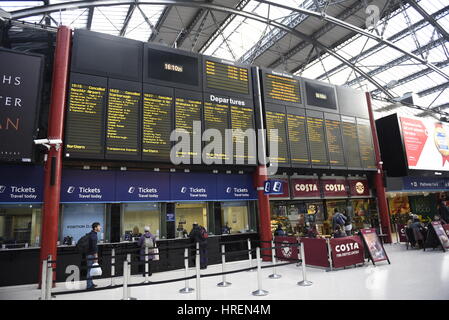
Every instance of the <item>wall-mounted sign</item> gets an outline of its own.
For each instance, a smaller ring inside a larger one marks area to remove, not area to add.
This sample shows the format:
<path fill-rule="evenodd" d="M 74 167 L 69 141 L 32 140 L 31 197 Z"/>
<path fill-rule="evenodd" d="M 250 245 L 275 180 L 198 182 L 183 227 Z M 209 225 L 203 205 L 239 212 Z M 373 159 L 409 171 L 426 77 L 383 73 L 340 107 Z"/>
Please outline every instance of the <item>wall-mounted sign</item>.
<path fill-rule="evenodd" d="M 39 166 L 1 165 L 0 168 L 0 203 L 20 203 L 24 202 L 29 203 L 39 203 L 43 201 L 43 168 Z"/>
<path fill-rule="evenodd" d="M 346 197 L 348 196 L 347 185 L 346 179 L 322 179 L 321 182 L 322 189 L 323 191 L 323 195 L 326 197 Z"/>
<path fill-rule="evenodd" d="M 217 189 L 216 194 L 216 200 L 257 200 L 257 195 L 255 189 L 253 185 L 253 181 L 251 175 L 245 175 L 220 174 L 216 175 L 217 181 L 216 185 Z"/>
<path fill-rule="evenodd" d="M 266 180 L 264 184 L 264 193 L 270 195 L 268 194 L 273 194 L 282 195 L 283 193 L 283 181 L 279 180 Z"/>
<path fill-rule="evenodd" d="M 370 196 L 370 191 L 368 181 L 367 179 L 348 179 L 349 190 L 351 197 L 363 197 Z"/>
<path fill-rule="evenodd" d="M 320 192 L 319 181 L 316 177 L 316 179 L 312 178 L 307 179 L 297 178 L 292 178 L 291 181 L 292 193 L 294 198 L 318 198 L 321 196 Z"/>
<path fill-rule="evenodd" d="M 169 173 L 149 172 L 141 172 L 121 171 L 116 173 L 116 194 L 115 198 L 117 201 L 128 202 L 140 201 L 145 202 L 151 202 L 168 201 L 170 198 L 169 189 L 170 191 L 169 182 Z"/>
<path fill-rule="evenodd" d="M 79 203 L 100 202 L 102 203 L 115 201 L 115 172 L 111 171 L 102 171 L 80 170 L 65 169 L 62 174 L 61 197 L 61 202 L 65 203 L 75 202 Z"/>
<path fill-rule="evenodd" d="M 290 195 L 289 190 L 289 179 L 285 178 L 279 178 L 275 180 L 277 180 L 281 182 L 282 184 L 282 193 L 276 194 L 270 194 L 270 198 L 289 198 Z"/>

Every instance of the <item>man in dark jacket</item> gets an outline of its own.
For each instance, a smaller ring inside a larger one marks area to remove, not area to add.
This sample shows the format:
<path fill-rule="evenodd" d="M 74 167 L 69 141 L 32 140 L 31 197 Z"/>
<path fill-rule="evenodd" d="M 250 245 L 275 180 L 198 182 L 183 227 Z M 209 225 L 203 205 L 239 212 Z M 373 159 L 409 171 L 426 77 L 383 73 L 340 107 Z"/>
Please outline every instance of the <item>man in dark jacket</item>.
<path fill-rule="evenodd" d="M 86 254 L 88 270 L 87 268 L 87 290 L 95 289 L 93 288 L 97 287 L 97 285 L 93 283 L 92 278 L 90 275 L 91 268 L 94 263 L 98 263 L 98 245 L 97 247 L 98 238 L 97 233 L 101 231 L 101 227 L 100 223 L 96 222 L 95 221 L 92 225 L 92 230 L 89 234 L 89 248 Z"/>
<path fill-rule="evenodd" d="M 193 227 L 189 235 L 189 237 L 194 244 L 199 243 L 200 259 L 200 268 L 202 269 L 206 269 L 207 267 L 208 262 L 207 255 L 207 239 L 203 236 L 203 232 L 207 232 L 205 229 L 196 222 L 193 222 Z M 196 246 L 195 249 L 196 251 Z"/>
<path fill-rule="evenodd" d="M 438 205 L 437 206 L 438 211 L 438 215 L 442 221 L 443 220 L 445 223 L 449 223 L 449 210 L 445 205 L 443 201 L 439 201 Z"/>

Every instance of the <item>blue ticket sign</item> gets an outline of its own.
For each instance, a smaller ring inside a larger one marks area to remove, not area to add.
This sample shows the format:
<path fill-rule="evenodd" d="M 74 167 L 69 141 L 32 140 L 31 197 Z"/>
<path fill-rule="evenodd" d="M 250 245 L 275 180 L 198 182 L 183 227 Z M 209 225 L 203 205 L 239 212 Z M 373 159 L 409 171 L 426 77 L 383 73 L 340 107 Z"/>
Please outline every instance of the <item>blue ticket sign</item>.
<path fill-rule="evenodd" d="M 43 167 L 39 166 L 4 165 L 0 165 L 0 203 L 39 203 L 43 201 Z"/>
<path fill-rule="evenodd" d="M 170 200 L 169 173 L 149 172 L 138 172 L 122 171 L 116 173 L 116 195 L 115 197 L 116 201 L 125 202 L 147 202 L 168 201 Z"/>
<path fill-rule="evenodd" d="M 217 177 L 215 175 L 199 173 L 172 173 L 170 176 L 170 183 L 171 201 L 200 201 L 215 200 L 217 195 L 216 190 Z"/>
<path fill-rule="evenodd" d="M 247 175 L 217 174 L 217 200 L 257 200 L 257 195 L 253 183 L 251 175 Z"/>
<path fill-rule="evenodd" d="M 264 193 L 270 195 L 283 194 L 283 181 L 279 180 L 266 180 L 264 184 Z"/>
<path fill-rule="evenodd" d="M 73 202 L 83 203 L 96 202 L 115 202 L 115 172 L 111 171 L 97 171 L 64 169 L 62 174 L 61 201 L 66 203 Z"/>

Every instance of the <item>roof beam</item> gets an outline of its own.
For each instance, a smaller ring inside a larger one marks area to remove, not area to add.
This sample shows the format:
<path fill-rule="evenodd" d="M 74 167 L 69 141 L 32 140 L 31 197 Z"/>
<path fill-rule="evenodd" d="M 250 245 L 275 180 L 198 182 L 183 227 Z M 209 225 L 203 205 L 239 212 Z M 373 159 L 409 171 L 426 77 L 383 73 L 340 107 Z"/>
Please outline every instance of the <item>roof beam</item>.
<path fill-rule="evenodd" d="M 186 28 L 184 29 L 180 35 L 177 40 L 177 47 L 180 47 L 194 28 L 197 23 L 207 14 L 208 10 L 204 9 L 199 9 L 191 20 L 188 24 Z M 206 0 L 206 2 L 210 3 L 213 1 L 211 0 Z"/>
<path fill-rule="evenodd" d="M 172 7 L 173 6 L 168 6 L 166 7 L 165 7 L 162 13 L 154 27 L 153 31 L 150 36 L 148 40 L 148 42 L 153 42 L 157 35 L 158 35 L 161 28 L 167 18 Z"/>
<path fill-rule="evenodd" d="M 137 5 L 134 4 L 130 5 L 128 10 L 127 15 L 124 21 L 124 23 L 121 30 L 119 34 L 120 36 L 124 36 L 125 35 L 130 21 L 133 14 L 135 10 L 136 6 Z"/>
<path fill-rule="evenodd" d="M 92 8 L 89 8 L 88 14 L 88 18 L 86 28 L 87 30 L 91 30 L 93 18 L 94 12 L 94 7 L 90 7 Z"/>

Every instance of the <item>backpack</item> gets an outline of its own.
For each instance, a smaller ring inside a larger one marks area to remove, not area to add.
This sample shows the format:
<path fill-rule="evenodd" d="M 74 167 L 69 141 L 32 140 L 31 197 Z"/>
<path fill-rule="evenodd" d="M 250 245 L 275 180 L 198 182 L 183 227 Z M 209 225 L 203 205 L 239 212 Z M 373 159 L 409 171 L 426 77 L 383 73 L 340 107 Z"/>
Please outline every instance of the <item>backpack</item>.
<path fill-rule="evenodd" d="M 154 247 L 154 243 L 152 238 L 150 237 L 145 237 L 144 242 L 144 247 L 148 248 L 152 248 Z"/>
<path fill-rule="evenodd" d="M 208 238 L 208 234 L 205 228 L 203 227 L 201 227 L 200 230 L 201 237 L 203 240 Z"/>
<path fill-rule="evenodd" d="M 344 216 L 340 213 L 339 213 L 336 218 L 336 220 L 337 224 L 342 225 L 346 224 L 345 223 L 345 221 L 342 216 Z"/>
<path fill-rule="evenodd" d="M 81 237 L 78 241 L 76 245 L 76 248 L 79 253 L 87 253 L 89 249 L 90 245 L 89 247 L 90 234 L 88 232 L 87 234 Z"/>

